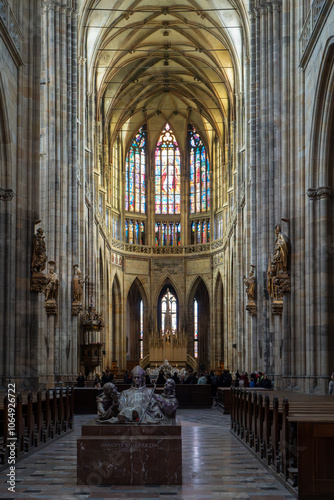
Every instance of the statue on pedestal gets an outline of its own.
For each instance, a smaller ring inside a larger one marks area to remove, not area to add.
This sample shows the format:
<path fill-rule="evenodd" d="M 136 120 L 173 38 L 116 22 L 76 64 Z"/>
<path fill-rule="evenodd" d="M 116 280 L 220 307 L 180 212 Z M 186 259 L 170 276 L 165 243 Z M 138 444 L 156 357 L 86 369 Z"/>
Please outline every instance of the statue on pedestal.
<path fill-rule="evenodd" d="M 291 286 L 290 278 L 288 272 L 289 240 L 281 231 L 280 225 L 276 225 L 275 230 L 275 234 L 276 236 L 274 244 L 274 251 L 272 256 L 269 260 L 267 274 L 267 289 L 269 294 L 272 298 L 272 314 L 282 314 L 283 310 L 283 292 L 290 292 Z"/>
<path fill-rule="evenodd" d="M 45 287 L 45 307 L 47 314 L 58 314 L 58 308 L 57 299 L 59 284 L 59 278 L 55 270 L 55 261 L 49 261 L 50 266 L 49 273 L 46 278 L 47 279 L 47 283 Z"/>
<path fill-rule="evenodd" d="M 83 286 L 85 282 L 82 278 L 81 270 L 79 268 L 77 264 L 74 267 L 75 271 L 73 272 L 75 272 L 73 280 L 73 294 L 72 313 L 73 315 L 78 316 L 81 311 L 82 311 L 83 307 L 82 302 Z"/>
<path fill-rule="evenodd" d="M 43 236 L 43 229 L 39 228 L 33 238 L 33 247 L 31 267 L 32 276 L 31 277 L 31 291 L 43 292 L 46 284 L 46 278 L 42 271 L 44 271 L 46 267 L 47 258 L 46 251 L 45 236 Z"/>
<path fill-rule="evenodd" d="M 255 301 L 255 290 L 256 282 L 255 278 L 254 273 L 255 266 L 251 265 L 250 273 L 248 278 L 244 277 L 244 283 L 246 286 L 246 293 L 248 298 L 248 302 L 246 306 L 246 309 L 250 314 L 252 316 L 256 315 L 257 309 L 257 307 Z"/>
<path fill-rule="evenodd" d="M 157 423 L 168 419 L 169 415 L 173 413 L 177 406 L 177 401 L 173 393 L 173 385 L 169 382 L 165 388 L 165 393 L 161 396 L 154 395 L 154 390 L 147 388 L 145 382 L 145 372 L 140 366 L 136 366 L 131 372 L 132 380 L 132 387 L 122 392 L 118 400 L 118 404 L 119 411 L 117 415 L 106 420 L 101 420 L 101 423 Z"/>

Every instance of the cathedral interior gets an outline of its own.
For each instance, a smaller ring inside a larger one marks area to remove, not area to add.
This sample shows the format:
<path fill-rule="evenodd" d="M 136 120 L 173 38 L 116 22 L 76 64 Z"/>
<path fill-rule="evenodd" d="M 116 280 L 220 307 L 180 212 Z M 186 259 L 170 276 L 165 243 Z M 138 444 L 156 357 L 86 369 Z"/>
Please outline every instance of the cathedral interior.
<path fill-rule="evenodd" d="M 21 389 L 51 388 L 57 383 L 75 381 L 79 371 L 89 378 L 108 368 L 119 373 L 139 364 L 144 368 L 159 366 L 166 358 L 172 366 L 197 370 L 264 371 L 277 389 L 325 394 L 334 364 L 334 167 L 334 7 L 330 0 L 188 0 L 165 2 L 158 0 L 5 0 L 0 3 L 0 217 L 1 232 L 0 264 L 0 386 L 14 381 Z"/>

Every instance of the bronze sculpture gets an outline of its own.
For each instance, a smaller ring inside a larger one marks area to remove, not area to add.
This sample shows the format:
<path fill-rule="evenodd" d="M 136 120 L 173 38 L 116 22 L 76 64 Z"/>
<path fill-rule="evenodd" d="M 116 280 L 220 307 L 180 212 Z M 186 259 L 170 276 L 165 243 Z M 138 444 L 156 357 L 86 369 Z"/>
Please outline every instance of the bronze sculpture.
<path fill-rule="evenodd" d="M 103 393 L 96 398 L 97 404 L 97 411 L 99 420 L 107 420 L 113 417 L 116 417 L 119 411 L 119 397 L 120 395 L 115 385 L 110 382 L 106 382 L 103 387 Z"/>
<path fill-rule="evenodd" d="M 147 388 L 145 382 L 145 372 L 140 366 L 136 366 L 131 372 L 132 380 L 132 387 L 122 392 L 117 402 L 119 411 L 116 416 L 106 419 L 100 419 L 99 423 L 157 423 L 168 419 L 174 412 L 178 405 L 175 395 L 175 384 L 173 380 L 168 379 L 165 385 L 164 395 L 159 396 L 154 393 L 154 389 Z"/>

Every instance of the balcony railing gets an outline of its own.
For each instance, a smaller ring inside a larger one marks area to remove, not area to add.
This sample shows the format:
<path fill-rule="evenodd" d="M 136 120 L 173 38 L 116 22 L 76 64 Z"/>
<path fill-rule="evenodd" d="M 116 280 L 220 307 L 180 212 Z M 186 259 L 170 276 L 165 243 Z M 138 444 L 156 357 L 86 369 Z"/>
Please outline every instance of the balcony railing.
<path fill-rule="evenodd" d="M 8 0 L 0 0 L 0 19 L 5 27 L 11 38 L 15 47 L 21 56 L 23 37 L 20 28 L 12 11 L 9 5 Z"/>
<path fill-rule="evenodd" d="M 312 4 L 309 12 L 304 23 L 303 29 L 300 37 L 301 53 L 301 57 L 304 54 L 311 38 L 322 12 L 326 5 L 330 3 L 333 0 L 314 0 Z"/>

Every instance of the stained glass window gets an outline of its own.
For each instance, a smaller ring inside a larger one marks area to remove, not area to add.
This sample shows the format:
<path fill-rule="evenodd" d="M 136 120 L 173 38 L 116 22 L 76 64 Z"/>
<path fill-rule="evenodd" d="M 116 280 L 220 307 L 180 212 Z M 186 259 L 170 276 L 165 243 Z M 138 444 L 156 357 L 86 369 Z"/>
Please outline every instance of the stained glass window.
<path fill-rule="evenodd" d="M 163 296 L 161 300 L 161 325 L 163 335 L 169 329 L 169 333 L 176 333 L 177 327 L 177 301 L 175 295 L 167 289 L 166 293 Z"/>
<path fill-rule="evenodd" d="M 180 246 L 181 242 L 181 235 L 180 233 L 181 229 L 181 225 L 179 221 L 168 222 L 155 222 L 155 246 Z"/>
<path fill-rule="evenodd" d="M 198 302 L 196 298 L 194 300 L 194 357 L 197 358 L 198 356 Z"/>
<path fill-rule="evenodd" d="M 180 181 L 180 152 L 173 132 L 167 123 L 159 139 L 155 152 L 155 214 L 180 214 L 180 200 L 181 196 Z"/>
<path fill-rule="evenodd" d="M 141 127 L 132 142 L 126 158 L 126 178 L 125 201 L 125 209 L 130 212 L 145 213 L 146 208 L 145 187 L 145 164 L 146 132 L 143 127 Z"/>
<path fill-rule="evenodd" d="M 127 244 L 129 241 L 129 225 L 127 219 L 125 222 L 125 237 Z"/>
<path fill-rule="evenodd" d="M 141 299 L 140 304 L 140 359 L 143 359 L 143 353 L 144 355 L 143 348 L 143 332 L 144 328 L 143 325 L 144 321 L 143 306 L 143 302 Z"/>
<path fill-rule="evenodd" d="M 199 135 L 193 127 L 189 134 L 190 146 L 190 212 L 193 213 L 204 212 L 210 209 L 210 172 L 208 156 L 206 149 Z"/>

